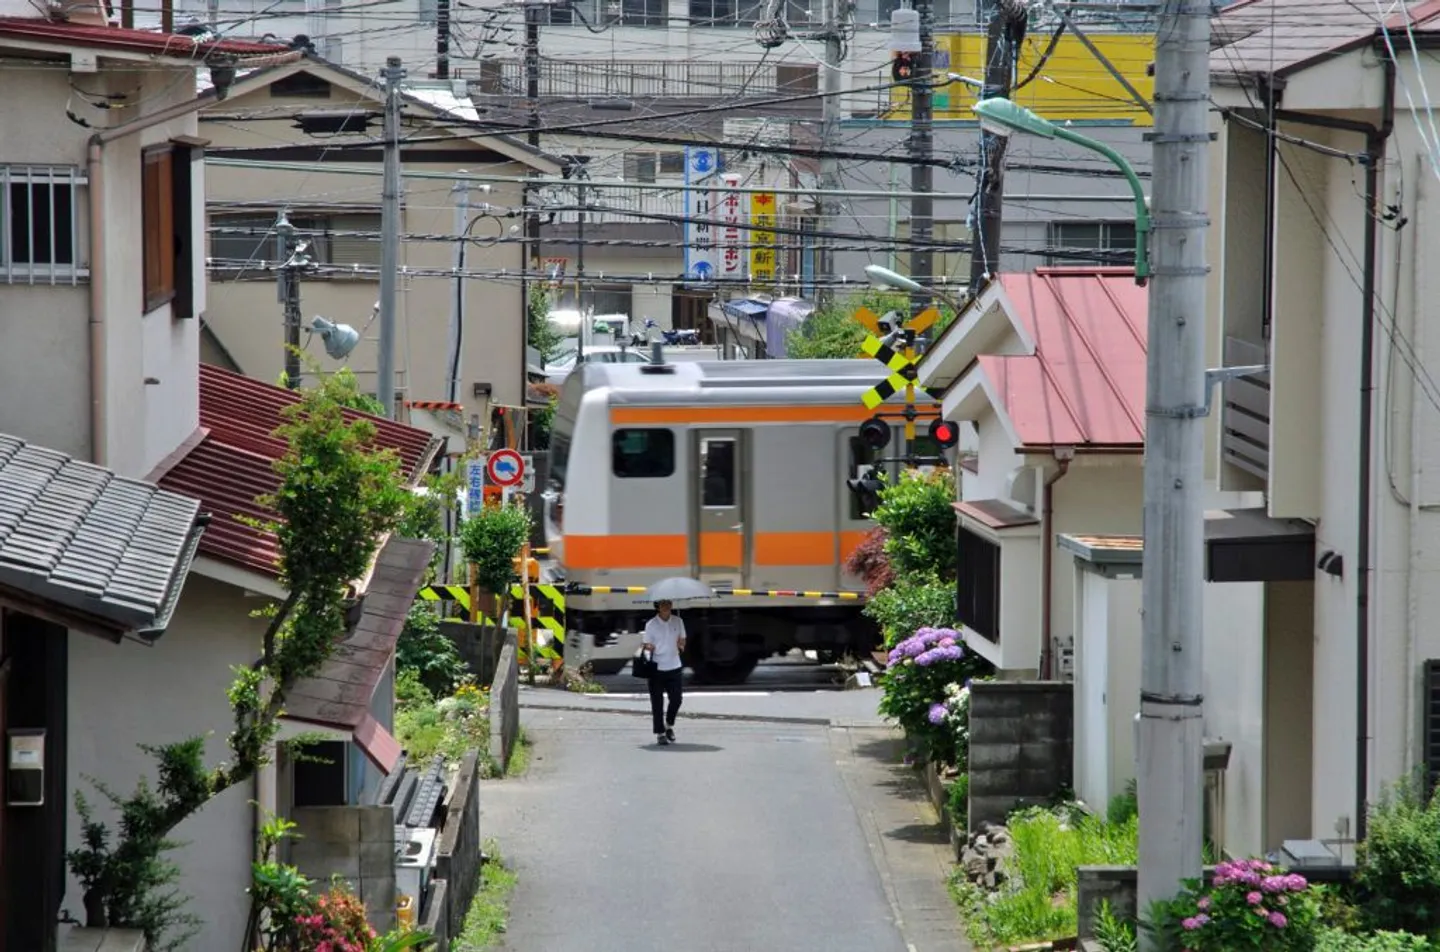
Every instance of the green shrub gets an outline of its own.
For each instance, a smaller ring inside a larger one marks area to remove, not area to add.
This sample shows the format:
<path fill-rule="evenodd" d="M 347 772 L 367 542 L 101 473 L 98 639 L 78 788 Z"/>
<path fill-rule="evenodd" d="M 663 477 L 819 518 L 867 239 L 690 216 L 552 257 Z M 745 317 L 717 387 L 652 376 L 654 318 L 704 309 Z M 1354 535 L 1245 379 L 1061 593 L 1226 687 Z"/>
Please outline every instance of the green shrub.
<path fill-rule="evenodd" d="M 959 831 L 967 830 L 968 820 L 969 777 L 968 773 L 961 773 L 949 787 L 947 792 L 946 809 L 953 827 Z"/>
<path fill-rule="evenodd" d="M 886 486 L 880 491 L 880 504 L 873 514 L 875 521 L 887 531 L 885 551 L 898 578 L 934 578 L 943 581 L 955 579 L 957 553 L 956 546 L 956 516 L 953 507 L 956 497 L 955 477 L 947 468 L 928 474 L 917 471 L 906 471 L 897 482 Z"/>
<path fill-rule="evenodd" d="M 962 762 L 968 740 L 969 700 L 967 684 L 978 669 L 974 654 L 963 649 L 959 632 L 946 628 L 924 628 L 898 645 L 889 653 L 887 666 L 878 679 L 881 695 L 878 712 L 901 724 L 909 738 L 930 761 L 946 765 Z"/>
<path fill-rule="evenodd" d="M 1134 924 L 1123 920 L 1115 915 L 1108 900 L 1101 900 L 1095 924 L 1095 938 L 1103 952 L 1138 952 L 1138 938 Z"/>
<path fill-rule="evenodd" d="M 1122 824 L 1132 819 L 1139 818 L 1137 781 L 1133 778 L 1127 783 L 1125 792 L 1112 797 L 1107 808 L 1107 820 L 1113 824 Z"/>
<path fill-rule="evenodd" d="M 516 504 L 486 506 L 463 522 L 460 532 L 461 545 L 466 560 L 475 564 L 478 585 L 485 591 L 500 597 L 508 596 L 509 587 L 516 578 L 514 562 L 518 557 L 531 531 L 531 520 L 528 510 Z"/>
<path fill-rule="evenodd" d="M 1430 934 L 1440 929 L 1440 797 L 1426 799 L 1418 782 L 1403 781 L 1391 788 L 1369 813 L 1367 837 L 1358 850 L 1355 884 L 1365 923 L 1370 929 Z"/>
<path fill-rule="evenodd" d="M 1074 935 L 1077 929 L 1076 868 L 1082 865 L 1134 865 L 1138 858 L 1138 822 L 1133 818 L 1122 824 L 1111 824 L 1102 818 L 1076 810 L 1049 810 L 1033 808 L 1013 813 L 1007 825 L 1015 850 L 1004 866 L 1008 881 L 998 894 L 984 898 L 972 887 L 957 886 L 958 899 L 969 908 L 971 933 L 978 946 L 1012 945 Z"/>
<path fill-rule="evenodd" d="M 1403 932 L 1378 932 L 1364 935 L 1348 933 L 1339 929 L 1329 928 L 1320 931 L 1313 952 L 1433 952 L 1435 946 L 1425 937 Z"/>
<path fill-rule="evenodd" d="M 1152 921 L 1161 938 L 1171 946 L 1198 952 L 1233 952 L 1240 949 L 1261 952 L 1312 952 L 1320 922 L 1320 889 L 1311 887 L 1306 879 L 1260 859 L 1240 859 L 1218 863 L 1212 881 L 1190 880 L 1174 900 L 1156 904 Z"/>
<path fill-rule="evenodd" d="M 431 608 L 422 602 L 411 607 L 397 644 L 396 675 L 412 669 L 431 695 L 442 696 L 451 694 L 469 670 L 454 642 L 442 632 L 439 619 Z"/>
<path fill-rule="evenodd" d="M 885 648 L 891 648 L 921 629 L 953 627 L 955 619 L 955 583 L 942 581 L 935 577 L 912 576 L 902 579 L 894 580 L 885 588 L 875 593 L 866 604 L 864 612 L 879 625 L 884 635 Z"/>

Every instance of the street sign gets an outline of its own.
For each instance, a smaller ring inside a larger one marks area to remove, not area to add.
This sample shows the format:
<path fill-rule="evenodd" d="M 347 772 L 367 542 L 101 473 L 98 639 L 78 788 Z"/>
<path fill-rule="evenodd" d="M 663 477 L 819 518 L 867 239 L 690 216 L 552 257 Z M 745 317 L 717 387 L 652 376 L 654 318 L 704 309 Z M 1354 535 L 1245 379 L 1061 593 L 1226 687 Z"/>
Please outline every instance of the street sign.
<path fill-rule="evenodd" d="M 467 488 L 466 511 L 467 517 L 479 512 L 483 508 L 485 481 L 486 461 L 482 458 L 469 461 L 467 465 Z"/>
<path fill-rule="evenodd" d="M 687 147 L 685 151 L 685 272 L 687 280 L 702 282 L 712 281 L 716 274 L 717 258 L 714 237 L 714 190 L 710 181 L 715 175 L 718 164 L 718 154 L 714 149 L 702 147 Z"/>
<path fill-rule="evenodd" d="M 515 487 L 524 479 L 526 467 L 524 458 L 515 451 L 507 448 L 498 450 L 490 454 L 486 462 L 486 472 L 492 484 L 502 487 Z"/>

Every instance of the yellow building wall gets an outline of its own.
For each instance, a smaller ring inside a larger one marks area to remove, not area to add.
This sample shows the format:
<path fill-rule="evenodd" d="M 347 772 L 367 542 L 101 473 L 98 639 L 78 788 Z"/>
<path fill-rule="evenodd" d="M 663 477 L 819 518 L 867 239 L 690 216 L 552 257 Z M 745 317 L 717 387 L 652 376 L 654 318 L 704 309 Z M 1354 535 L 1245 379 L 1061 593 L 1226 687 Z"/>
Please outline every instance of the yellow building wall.
<path fill-rule="evenodd" d="M 1090 121 L 1129 122 L 1137 126 L 1153 126 L 1153 118 L 1134 102 L 1121 84 L 1079 39 L 1066 33 L 1037 76 L 1011 98 L 1051 121 Z M 1088 37 L 1123 76 L 1148 100 L 1153 97 L 1153 78 L 1147 75 L 1147 66 L 1153 61 L 1154 35 L 1092 34 Z M 982 33 L 936 36 L 936 71 L 953 73 L 977 80 L 984 79 L 987 37 Z M 978 90 L 958 81 L 936 89 L 933 106 L 935 119 L 975 119 L 971 108 L 978 98 Z M 1022 82 L 1036 67 L 1050 41 L 1050 33 L 1028 35 L 1022 45 L 1017 73 Z M 908 119 L 910 91 L 907 87 L 892 89 L 890 119 Z"/>

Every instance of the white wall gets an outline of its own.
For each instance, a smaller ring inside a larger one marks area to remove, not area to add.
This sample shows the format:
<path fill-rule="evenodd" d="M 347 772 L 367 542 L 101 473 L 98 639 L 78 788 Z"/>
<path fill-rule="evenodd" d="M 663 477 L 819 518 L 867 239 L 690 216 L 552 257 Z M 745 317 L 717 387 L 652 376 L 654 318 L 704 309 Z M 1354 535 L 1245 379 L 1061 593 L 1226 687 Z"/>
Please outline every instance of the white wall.
<path fill-rule="evenodd" d="M 1010 436 L 994 412 L 988 409 L 973 424 L 978 435 L 977 442 L 978 446 L 977 473 L 964 480 L 964 500 L 1001 499 L 1008 498 L 1007 480 L 1011 472 L 1024 461 L 1016 454 Z"/>
<path fill-rule="evenodd" d="M 71 790 L 85 792 L 100 819 L 113 815 L 86 777 L 94 777 L 128 793 L 142 776 L 154 784 L 153 759 L 136 744 L 164 744 L 206 734 L 206 764 L 213 764 L 230 755 L 224 740 L 232 724 L 226 692 L 233 678 L 231 667 L 251 662 L 259 649 L 264 622 L 248 616 L 262 601 L 244 597 L 238 589 L 194 574 L 188 579 L 170 629 L 151 647 L 128 642 L 120 645 L 83 637 L 72 638 L 69 665 L 69 707 L 70 739 L 67 782 Z M 191 899 L 187 910 L 204 919 L 204 930 L 186 946 L 186 952 L 233 948 L 243 933 L 248 907 L 246 896 L 254 838 L 251 784 L 227 790 L 176 829 L 174 838 L 186 844 L 171 855 L 184 872 L 179 886 Z M 72 879 L 64 902 L 73 912 L 83 909 L 81 890 Z M 67 833 L 68 843 L 79 843 L 80 821 L 72 812 Z"/>

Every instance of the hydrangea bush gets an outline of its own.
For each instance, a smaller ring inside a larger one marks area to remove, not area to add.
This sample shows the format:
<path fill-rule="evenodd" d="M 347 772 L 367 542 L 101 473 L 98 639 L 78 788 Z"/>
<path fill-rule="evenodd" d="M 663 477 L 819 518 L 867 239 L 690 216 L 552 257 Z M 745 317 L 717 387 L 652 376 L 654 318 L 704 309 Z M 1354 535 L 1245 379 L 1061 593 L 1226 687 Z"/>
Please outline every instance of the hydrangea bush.
<path fill-rule="evenodd" d="M 969 679 L 980 670 L 983 660 L 963 648 L 963 635 L 951 628 L 923 628 L 895 646 L 888 655 L 886 670 L 879 676 L 882 695 L 879 712 L 897 721 L 931 761 L 947 765 L 961 763 L 968 748 Z"/>
<path fill-rule="evenodd" d="M 1196 880 L 1188 881 L 1185 889 L 1157 918 L 1172 938 L 1171 947 L 1190 952 L 1236 952 L 1253 949 L 1259 952 L 1309 952 L 1314 946 L 1320 917 L 1318 890 L 1312 889 L 1305 878 L 1259 859 L 1242 859 L 1218 864 L 1210 886 Z"/>

